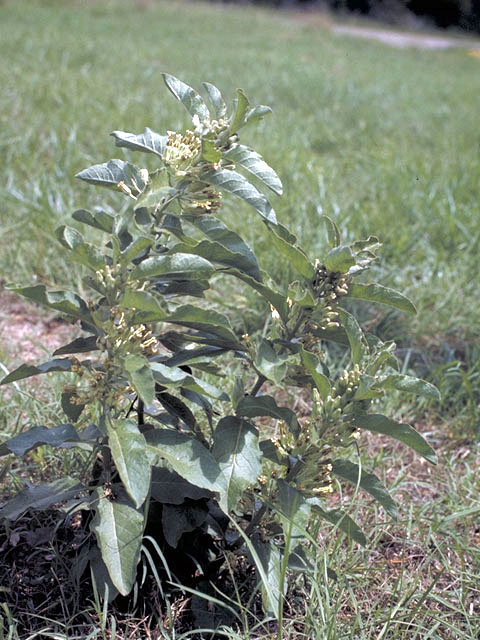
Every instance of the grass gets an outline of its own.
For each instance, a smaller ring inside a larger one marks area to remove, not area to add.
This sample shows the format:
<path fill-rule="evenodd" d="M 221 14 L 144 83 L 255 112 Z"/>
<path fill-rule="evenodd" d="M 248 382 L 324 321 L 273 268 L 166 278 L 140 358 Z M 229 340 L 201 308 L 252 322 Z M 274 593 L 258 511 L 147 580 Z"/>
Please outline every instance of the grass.
<path fill-rule="evenodd" d="M 0 67 L 0 153 L 4 175 L 0 189 L 0 281 L 30 283 L 33 277 L 50 285 L 79 285 L 60 245 L 52 240 L 56 226 L 68 220 L 73 209 L 117 202 L 116 197 L 73 180 L 74 173 L 94 163 L 125 155 L 107 135 L 115 128 L 139 133 L 146 125 L 158 131 L 185 126 L 177 105 L 162 85 L 161 71 L 167 71 L 198 87 L 203 79 L 217 84 L 227 95 L 240 85 L 252 99 L 273 106 L 274 114 L 246 136 L 279 172 L 287 194 L 274 202 L 280 220 L 295 228 L 306 250 L 320 254 L 325 240 L 317 222 L 319 211 L 332 216 L 350 238 L 377 234 L 385 245 L 375 278 L 407 293 L 416 303 L 420 313 L 413 321 L 382 312 L 368 320 L 381 335 L 399 340 L 405 368 L 432 379 L 444 393 L 441 405 L 401 404 L 394 397 L 391 408 L 402 419 L 420 419 L 442 456 L 439 468 L 424 467 L 406 451 L 366 439 L 365 451 L 403 506 L 399 524 L 392 526 L 360 495 L 351 514 L 373 534 L 366 551 L 322 531 L 316 552 L 318 577 L 308 593 L 300 578 L 293 591 L 285 625 L 285 638 L 379 640 L 442 639 L 477 640 L 480 632 L 480 596 L 477 577 L 480 569 L 478 454 L 472 441 L 478 426 L 480 380 L 478 315 L 479 231 L 478 223 L 480 140 L 475 109 L 480 62 L 463 51 L 428 52 L 390 49 L 377 43 L 334 36 L 313 22 L 293 20 L 279 12 L 184 2 L 9 0 L 0 5 L 0 56 L 9 63 Z M 3 437 L 30 421 L 40 425 L 56 417 L 54 398 L 21 385 L 3 396 L 0 429 Z M 255 246 L 265 268 L 281 280 L 285 274 L 270 256 L 265 236 L 255 234 L 248 209 L 230 199 L 226 216 Z M 12 474 L 20 482 L 36 470 L 47 475 L 53 464 L 69 469 L 74 463 L 70 455 L 63 459 L 29 460 L 27 467 Z M 99 611 L 91 637 L 112 637 L 113 619 Z M 22 632 L 4 609 L 4 638 L 20 637 Z M 336 583 L 324 579 L 325 564 L 346 576 Z M 270 631 L 258 629 L 247 637 L 267 639 Z M 8 350 L 1 358 L 9 367 L 17 355 Z M 52 637 L 77 637 L 67 626 Z M 137 637 L 135 630 L 140 623 L 132 620 L 128 637 Z M 186 637 L 172 630 L 172 638 Z"/>

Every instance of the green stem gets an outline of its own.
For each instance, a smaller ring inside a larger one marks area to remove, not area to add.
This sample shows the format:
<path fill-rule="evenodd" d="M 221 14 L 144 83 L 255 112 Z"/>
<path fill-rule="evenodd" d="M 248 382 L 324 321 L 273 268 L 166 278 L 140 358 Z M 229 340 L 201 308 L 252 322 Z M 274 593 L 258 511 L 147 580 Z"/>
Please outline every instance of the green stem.
<path fill-rule="evenodd" d="M 256 382 L 249 395 L 255 397 L 259 391 L 263 384 L 267 379 L 266 377 L 261 374 L 259 374 L 259 375 Z"/>

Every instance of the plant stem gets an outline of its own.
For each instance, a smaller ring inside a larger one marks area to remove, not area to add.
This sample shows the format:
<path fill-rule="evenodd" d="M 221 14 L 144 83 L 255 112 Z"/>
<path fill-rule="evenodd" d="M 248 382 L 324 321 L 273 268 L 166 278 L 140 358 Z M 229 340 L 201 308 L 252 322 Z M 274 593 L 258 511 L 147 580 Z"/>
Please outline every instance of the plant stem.
<path fill-rule="evenodd" d="M 260 373 L 249 395 L 252 396 L 256 396 L 263 384 L 267 379 L 266 377 L 261 374 Z"/>

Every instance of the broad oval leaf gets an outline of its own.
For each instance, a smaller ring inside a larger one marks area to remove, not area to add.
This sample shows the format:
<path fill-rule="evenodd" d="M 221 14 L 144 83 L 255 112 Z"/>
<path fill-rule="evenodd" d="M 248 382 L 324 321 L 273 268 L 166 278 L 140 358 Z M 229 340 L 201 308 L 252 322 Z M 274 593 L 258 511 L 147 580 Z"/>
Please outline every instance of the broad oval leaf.
<path fill-rule="evenodd" d="M 290 357 L 277 354 L 268 340 L 262 339 L 257 354 L 255 361 L 255 368 L 266 378 L 280 384 L 286 375 L 287 369 L 287 362 Z"/>
<path fill-rule="evenodd" d="M 228 344 L 235 348 L 243 348 L 234 334 L 229 321 L 227 317 L 215 311 L 204 309 L 190 305 L 182 305 L 169 315 L 166 321 L 191 328 L 206 333 L 210 333 L 221 338 Z"/>
<path fill-rule="evenodd" d="M 328 270 L 334 272 L 347 273 L 350 267 L 354 266 L 357 263 L 350 247 L 345 245 L 333 247 L 324 258 L 323 263 Z"/>
<path fill-rule="evenodd" d="M 198 440 L 194 437 L 174 430 L 157 428 L 146 433 L 147 449 L 156 459 L 165 459 L 179 475 L 196 486 L 215 492 L 225 492 L 227 487 L 227 481 L 219 465 L 208 449 Z"/>
<path fill-rule="evenodd" d="M 343 309 L 339 309 L 338 311 L 341 324 L 347 335 L 350 346 L 351 353 L 351 357 L 353 364 L 361 363 L 363 359 L 368 352 L 368 347 L 366 343 L 364 334 L 358 322 L 354 316 Z"/>
<path fill-rule="evenodd" d="M 367 473 L 356 464 L 347 460 L 339 459 L 332 462 L 332 471 L 334 475 L 345 479 L 357 486 L 357 484 L 375 498 L 384 508 L 391 517 L 395 520 L 399 517 L 396 505 L 394 501 L 385 487 L 380 481 L 375 474 Z"/>
<path fill-rule="evenodd" d="M 211 116 L 205 103 L 201 97 L 193 88 L 171 75 L 164 73 L 162 73 L 164 80 L 167 87 L 177 100 L 181 102 L 192 116 L 197 116 L 202 122 Z"/>
<path fill-rule="evenodd" d="M 262 455 L 259 446 L 258 431 L 250 422 L 234 416 L 226 416 L 219 421 L 213 435 L 213 445 L 212 454 L 226 478 L 226 490 L 220 493 L 220 505 L 227 514 L 234 509 L 247 488 L 255 483 L 261 471 Z"/>
<path fill-rule="evenodd" d="M 107 421 L 107 433 L 114 463 L 127 492 L 134 502 L 137 508 L 141 506 L 146 499 L 150 488 L 151 468 L 146 451 L 146 441 L 134 420 L 124 419 Z"/>
<path fill-rule="evenodd" d="M 118 159 L 114 159 L 104 163 L 94 165 L 78 173 L 75 177 L 94 185 L 116 188 L 122 181 L 134 194 L 141 192 L 145 187 L 145 183 L 138 169 L 131 163 Z"/>
<path fill-rule="evenodd" d="M 387 305 L 415 315 L 417 310 L 411 301 L 405 296 L 397 291 L 375 283 L 366 284 L 358 283 L 349 284 L 347 296 L 354 298 L 362 299 Z"/>
<path fill-rule="evenodd" d="M 210 101 L 214 109 L 216 119 L 224 118 L 227 112 L 227 106 L 219 89 L 215 86 L 207 82 L 204 82 L 203 85 L 207 92 Z"/>
<path fill-rule="evenodd" d="M 285 538 L 291 541 L 295 539 L 305 539 L 311 509 L 310 505 L 301 491 L 292 486 L 282 479 L 277 480 L 278 489 L 277 500 L 277 504 L 279 511 L 279 515 L 284 533 Z"/>
<path fill-rule="evenodd" d="M 325 400 L 332 392 L 332 386 L 327 376 L 323 374 L 321 370 L 322 366 L 320 361 L 316 355 L 306 350 L 302 346 L 300 350 L 300 356 L 303 365 L 313 380 L 314 384 L 323 400 Z"/>
<path fill-rule="evenodd" d="M 280 179 L 274 170 L 263 160 L 262 156 L 255 151 L 244 145 L 236 144 L 223 154 L 224 158 L 240 166 L 248 171 L 262 182 L 277 195 L 282 195 L 283 191 L 283 187 Z"/>
<path fill-rule="evenodd" d="M 20 456 L 39 446 L 48 445 L 54 447 L 61 447 L 67 443 L 69 444 L 80 441 L 79 435 L 75 428 L 72 424 L 61 424 L 56 427 L 50 428 L 43 426 L 37 426 L 15 436 L 0 445 L 0 456 L 8 455 L 10 453 Z"/>
<path fill-rule="evenodd" d="M 322 501 L 318 498 L 310 498 L 306 500 L 312 507 L 312 513 L 316 514 L 322 519 L 332 524 L 337 528 L 344 532 L 348 536 L 362 546 L 366 546 L 367 542 L 366 537 L 356 522 L 346 513 L 339 509 L 329 510 L 325 509 Z"/>
<path fill-rule="evenodd" d="M 272 228 L 269 227 L 271 234 L 271 239 L 273 243 L 278 250 L 283 255 L 294 270 L 309 281 L 313 280 L 315 273 L 315 269 L 303 252 L 298 248 L 286 241 L 275 232 L 276 227 Z"/>
<path fill-rule="evenodd" d="M 92 227 L 108 233 L 112 232 L 115 222 L 114 216 L 102 210 L 97 210 L 93 213 L 87 210 L 80 209 L 73 212 L 72 217 L 76 220 Z"/>
<path fill-rule="evenodd" d="M 144 356 L 132 354 L 124 358 L 123 363 L 128 380 L 136 392 L 146 405 L 152 404 L 155 397 L 155 384 L 149 361 Z"/>
<path fill-rule="evenodd" d="M 186 480 L 173 470 L 169 464 L 163 460 L 156 460 L 156 466 L 152 468 L 151 491 L 151 497 L 161 503 L 174 504 L 181 504 L 185 499 L 198 500 L 212 497 L 212 493 L 203 488 L 198 487 Z"/>
<path fill-rule="evenodd" d="M 138 321 L 147 322 L 153 322 L 164 321 L 167 317 L 167 313 L 161 306 L 158 298 L 153 294 L 143 291 L 130 289 L 125 292 L 120 300 L 120 304 L 125 307 L 134 309 L 138 312 L 135 314 Z"/>
<path fill-rule="evenodd" d="M 53 353 L 54 356 L 79 353 L 84 353 L 92 351 L 98 350 L 97 343 L 98 336 L 92 335 L 93 336 L 81 337 L 77 338 L 68 344 L 58 348 Z"/>
<path fill-rule="evenodd" d="M 45 363 L 36 366 L 23 364 L 0 381 L 0 386 L 6 384 L 24 379 L 41 374 L 60 371 L 65 372 L 71 370 L 72 363 L 70 359 L 65 358 L 63 359 L 54 359 Z"/>
<path fill-rule="evenodd" d="M 74 229 L 63 224 L 56 230 L 56 234 L 62 245 L 69 249 L 72 253 L 71 258 L 75 261 L 95 271 L 100 269 L 105 266 L 105 258 L 98 248 L 91 244 L 85 241 L 81 233 Z"/>
<path fill-rule="evenodd" d="M 276 215 L 271 205 L 265 196 L 261 193 L 239 173 L 226 169 L 221 169 L 217 170 L 210 170 L 201 174 L 202 180 L 217 187 L 221 190 L 225 190 L 242 199 L 250 205 L 264 218 L 273 224 L 277 223 Z"/>
<path fill-rule="evenodd" d="M 18 287 L 12 286 L 8 288 L 29 299 L 73 317 L 84 320 L 89 323 L 93 322 L 86 302 L 76 294 L 66 291 L 47 291 L 45 285 L 35 285 L 28 287 Z"/>
<path fill-rule="evenodd" d="M 144 526 L 144 514 L 136 508 L 130 498 L 116 487 L 112 496 L 107 496 L 102 487 L 97 487 L 96 492 L 95 516 L 90 525 L 91 530 L 96 536 L 103 560 L 113 583 L 122 595 L 128 595 L 132 588 L 136 578 L 136 571 L 140 556 Z"/>
<path fill-rule="evenodd" d="M 211 263 L 200 256 L 184 253 L 177 253 L 164 256 L 155 256 L 148 258 L 140 263 L 131 273 L 131 277 L 135 279 L 148 279 L 157 276 L 163 280 L 170 279 L 192 279 L 197 280 L 207 279 L 213 274 L 214 268 Z"/>
<path fill-rule="evenodd" d="M 152 153 L 160 157 L 163 156 L 168 139 L 168 137 L 157 133 L 146 127 L 143 134 L 133 134 L 121 131 L 115 131 L 110 134 L 115 138 L 115 146 L 128 148 L 133 150 Z"/>
<path fill-rule="evenodd" d="M 400 374 L 391 374 L 374 383 L 376 388 L 387 389 L 393 389 L 409 393 L 414 393 L 427 399 L 438 401 L 441 399 L 440 393 L 434 385 L 424 380 L 411 376 Z"/>
<path fill-rule="evenodd" d="M 353 425 L 359 428 L 393 437 L 393 438 L 402 442 L 414 450 L 431 463 L 436 464 L 437 460 L 436 454 L 432 448 L 420 434 L 411 426 L 404 423 L 400 423 L 379 414 L 367 414 L 365 415 L 355 415 L 353 418 Z"/>
<path fill-rule="evenodd" d="M 208 509 L 204 504 L 198 503 L 185 503 L 178 505 L 164 504 L 162 511 L 162 526 L 166 541 L 171 548 L 176 548 L 180 539 L 184 533 L 192 532 L 204 523 L 208 514 Z"/>
<path fill-rule="evenodd" d="M 236 408 L 236 412 L 238 416 L 252 417 L 263 416 L 268 416 L 284 422 L 287 424 L 292 434 L 298 435 L 300 428 L 296 415 L 290 408 L 278 406 L 274 398 L 267 395 L 259 396 L 245 396 L 239 402 Z"/>
<path fill-rule="evenodd" d="M 70 477 L 64 477 L 48 483 L 27 487 L 21 491 L 13 498 L 0 508 L 0 519 L 4 518 L 10 520 L 15 520 L 20 517 L 23 513 L 29 509 L 39 510 L 48 508 L 54 504 L 67 500 L 79 493 L 87 489 L 82 483 L 75 479 Z"/>

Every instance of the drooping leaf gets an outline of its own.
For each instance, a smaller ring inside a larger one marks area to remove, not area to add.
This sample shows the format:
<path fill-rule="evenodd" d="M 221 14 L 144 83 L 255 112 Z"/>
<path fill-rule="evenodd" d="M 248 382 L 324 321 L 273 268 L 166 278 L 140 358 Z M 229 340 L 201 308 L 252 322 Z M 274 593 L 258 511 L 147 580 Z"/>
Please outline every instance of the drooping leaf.
<path fill-rule="evenodd" d="M 175 279 L 207 279 L 214 273 L 214 267 L 210 262 L 199 256 L 186 253 L 174 253 L 176 254 L 161 256 L 154 256 L 146 259 L 133 269 L 131 276 L 135 279 L 149 279 L 155 277 L 161 277 L 162 280 Z"/>
<path fill-rule="evenodd" d="M 63 225 L 56 230 L 56 234 L 60 242 L 71 251 L 71 259 L 95 271 L 105 266 L 105 258 L 97 247 L 85 241 L 81 233 L 70 227 Z"/>
<path fill-rule="evenodd" d="M 280 519 L 285 537 L 291 540 L 303 540 L 306 532 L 311 508 L 301 491 L 292 486 L 282 479 L 277 479 L 278 492 L 277 497 L 278 515 Z"/>
<path fill-rule="evenodd" d="M 203 309 L 192 305 L 182 305 L 169 315 L 166 321 L 215 335 L 220 337 L 227 343 L 235 347 L 241 347 L 237 338 L 233 332 L 228 318 L 222 314 L 212 310 Z"/>
<path fill-rule="evenodd" d="M 153 238 L 145 236 L 139 236 L 121 252 L 118 262 L 122 265 L 127 265 L 127 264 L 140 256 L 141 253 L 142 257 L 153 244 Z"/>
<path fill-rule="evenodd" d="M 153 376 L 156 382 L 161 385 L 166 386 L 181 387 L 199 393 L 207 395 L 216 399 L 225 401 L 228 400 L 228 395 L 213 385 L 193 376 L 179 367 L 172 366 L 168 366 L 159 362 L 151 362 L 150 365 Z"/>
<path fill-rule="evenodd" d="M 211 117 L 209 111 L 201 96 L 188 85 L 171 75 L 165 73 L 162 74 L 167 87 L 177 100 L 180 100 L 192 117 L 197 115 L 201 122 Z"/>
<path fill-rule="evenodd" d="M 283 188 L 280 179 L 276 173 L 263 159 L 260 154 L 249 148 L 240 144 L 236 144 L 223 154 L 224 158 L 245 169 L 261 181 L 275 193 L 282 196 Z"/>
<path fill-rule="evenodd" d="M 190 223 L 196 227 L 212 241 L 211 245 L 206 247 L 205 252 L 208 248 L 209 253 L 198 253 L 212 262 L 218 262 L 239 269 L 260 282 L 262 281 L 259 266 L 256 257 L 250 248 L 239 235 L 229 229 L 219 220 L 212 216 L 184 216 Z"/>
<path fill-rule="evenodd" d="M 272 109 L 265 105 L 258 105 L 248 111 L 245 118 L 245 124 L 249 124 L 253 123 L 258 120 L 262 119 L 266 115 L 272 114 Z"/>
<path fill-rule="evenodd" d="M 368 349 L 363 332 L 354 316 L 343 309 L 339 309 L 338 311 L 341 324 L 347 335 L 351 351 L 351 357 L 353 364 L 361 363 L 364 357 L 368 353 Z"/>
<path fill-rule="evenodd" d="M 147 447 L 153 456 L 159 459 L 165 459 L 179 475 L 196 486 L 215 492 L 225 492 L 227 485 L 226 479 L 216 460 L 197 438 L 171 429 L 164 429 L 158 428 L 146 433 Z"/>
<path fill-rule="evenodd" d="M 54 447 L 61 447 L 66 443 L 76 442 L 80 440 L 79 435 L 75 428 L 72 424 L 61 424 L 56 427 L 50 428 L 43 426 L 37 426 L 15 436 L 0 445 L 0 456 L 4 456 L 12 453 L 18 456 L 24 455 L 29 451 L 43 445 L 48 445 Z"/>
<path fill-rule="evenodd" d="M 258 431 L 250 422 L 234 416 L 226 416 L 219 421 L 214 433 L 212 454 L 226 478 L 227 483 L 226 490 L 220 494 L 220 505 L 227 514 L 234 510 L 240 498 L 248 487 L 255 483 L 261 470 L 262 453 L 259 448 Z"/>
<path fill-rule="evenodd" d="M 178 505 L 164 504 L 162 511 L 162 526 L 166 541 L 172 548 L 176 548 L 180 539 L 184 533 L 192 532 L 204 523 L 208 514 L 208 509 L 203 504 L 187 503 Z"/>
<path fill-rule="evenodd" d="M 280 384 L 286 375 L 288 356 L 281 355 L 277 354 L 271 345 L 267 340 L 262 339 L 260 343 L 255 361 L 255 366 L 258 371 L 268 379 Z"/>
<path fill-rule="evenodd" d="M 316 514 L 322 519 L 332 524 L 345 533 L 349 537 L 362 546 L 366 546 L 367 542 L 366 537 L 356 522 L 347 514 L 340 509 L 328 510 L 324 508 L 324 503 L 318 498 L 308 498 L 307 501 L 312 507 L 312 513 Z"/>
<path fill-rule="evenodd" d="M 321 370 L 322 366 L 320 361 L 317 356 L 301 347 L 300 352 L 301 362 L 311 377 L 322 399 L 325 400 L 332 392 L 332 387 L 328 378 Z"/>
<path fill-rule="evenodd" d="M 348 288 L 348 292 L 347 296 L 354 298 L 362 299 L 380 303 L 393 307 L 412 314 L 416 314 L 416 308 L 408 298 L 400 293 L 394 290 L 375 283 L 366 284 L 358 283 L 351 283 Z"/>
<path fill-rule="evenodd" d="M 227 112 L 227 107 L 221 93 L 217 87 L 207 82 L 204 82 L 203 85 L 207 91 L 208 97 L 214 109 L 216 120 L 224 118 Z"/>
<path fill-rule="evenodd" d="M 177 429 L 179 420 L 189 429 L 193 431 L 197 426 L 196 419 L 193 413 L 185 403 L 176 396 L 163 391 L 156 394 L 157 399 L 167 412 L 173 419 L 172 423 Z"/>
<path fill-rule="evenodd" d="M 202 180 L 217 187 L 221 190 L 227 191 L 240 198 L 249 204 L 264 218 L 273 224 L 277 224 L 275 213 L 271 205 L 265 196 L 261 193 L 239 173 L 226 169 L 221 169 L 217 170 L 210 170 L 201 174 Z"/>
<path fill-rule="evenodd" d="M 359 428 L 393 437 L 393 438 L 402 442 L 418 453 L 431 463 L 436 464 L 437 460 L 436 454 L 432 448 L 420 434 L 411 426 L 407 424 L 397 422 L 385 416 L 377 414 L 370 414 L 366 415 L 355 415 L 353 418 L 353 425 Z"/>
<path fill-rule="evenodd" d="M 149 458 L 146 454 L 146 441 L 135 421 L 127 419 L 107 420 L 107 432 L 109 445 L 116 468 L 127 492 L 134 502 L 138 509 L 145 501 L 150 487 L 151 469 Z"/>
<path fill-rule="evenodd" d="M 48 508 L 54 504 L 67 500 L 71 498 L 87 488 L 82 483 L 75 479 L 70 477 L 64 477 L 51 482 L 25 488 L 0 508 L 0 519 L 17 520 L 23 513 L 29 509 L 39 510 Z"/>
<path fill-rule="evenodd" d="M 93 213 L 87 210 L 80 209 L 73 212 L 72 217 L 76 220 L 92 227 L 108 233 L 112 232 L 114 226 L 115 220 L 114 216 L 102 210 L 97 210 Z"/>
<path fill-rule="evenodd" d="M 85 407 L 85 404 L 78 404 L 72 401 L 76 396 L 75 391 L 64 391 L 61 395 L 61 404 L 62 408 L 68 419 L 69 419 L 74 423 L 76 423 L 80 417 Z"/>
<path fill-rule="evenodd" d="M 324 258 L 323 262 L 327 270 L 334 272 L 347 273 L 350 267 L 354 266 L 356 263 L 355 258 L 350 247 L 345 245 L 340 245 L 331 249 Z"/>
<path fill-rule="evenodd" d="M 98 336 L 92 335 L 93 336 L 81 337 L 77 338 L 71 342 L 55 350 L 53 353 L 54 356 L 61 355 L 80 353 L 84 353 L 92 351 L 98 350 L 97 343 Z"/>
<path fill-rule="evenodd" d="M 212 497 L 212 493 L 189 482 L 172 469 L 170 465 L 164 460 L 156 460 L 156 466 L 152 468 L 151 491 L 151 496 L 158 502 L 177 505 L 185 501 L 186 498 L 193 500 L 198 500 Z"/>
<path fill-rule="evenodd" d="M 146 127 L 144 133 L 138 135 L 120 131 L 115 131 L 110 134 L 115 138 L 115 146 L 128 148 L 134 150 L 152 153 L 162 158 L 163 156 L 168 139 L 167 136 L 159 134 Z"/>
<path fill-rule="evenodd" d="M 413 393 L 426 398 L 426 399 L 438 401 L 441 399 L 440 393 L 436 387 L 427 381 L 410 376 L 401 374 L 391 374 L 379 380 L 375 383 L 376 388 L 389 389 L 393 389 L 409 393 Z"/>
<path fill-rule="evenodd" d="M 0 386 L 6 384 L 24 379 L 41 374 L 61 371 L 63 372 L 71 370 L 72 363 L 70 359 L 66 358 L 61 359 L 54 359 L 36 366 L 23 364 L 5 377 L 0 382 Z"/>
<path fill-rule="evenodd" d="M 140 555 L 144 525 L 144 516 L 141 510 L 137 509 L 129 497 L 119 488 L 115 487 L 112 495 L 105 494 L 103 487 L 98 487 L 95 492 L 97 500 L 95 506 L 95 516 L 90 525 L 91 530 L 96 536 L 103 560 L 113 583 L 122 595 L 128 595 L 132 588 L 136 578 L 136 570 Z"/>
<path fill-rule="evenodd" d="M 146 405 L 152 404 L 155 397 L 155 393 L 154 389 L 155 385 L 153 375 L 148 360 L 144 356 L 132 354 L 124 358 L 123 363 L 128 380 L 136 392 Z"/>
<path fill-rule="evenodd" d="M 87 304 L 76 294 L 65 291 L 47 291 L 45 285 L 35 285 L 28 287 L 9 287 L 9 289 L 14 291 L 23 296 L 41 304 L 66 314 L 90 323 L 91 319 L 90 313 Z"/>
<path fill-rule="evenodd" d="M 356 464 L 350 461 L 342 459 L 332 461 L 333 474 L 337 476 L 345 479 L 357 486 L 357 484 L 375 498 L 384 508 L 393 519 L 397 521 L 398 515 L 396 504 L 385 487 L 380 481 L 375 474 L 367 473 Z"/>
<path fill-rule="evenodd" d="M 238 416 L 252 417 L 263 416 L 269 416 L 282 421 L 287 424 L 292 434 L 298 435 L 300 428 L 296 415 L 290 408 L 278 406 L 274 398 L 267 395 L 259 396 L 246 396 L 241 398 L 236 408 L 236 412 Z"/>

